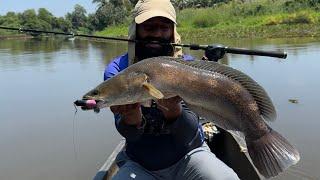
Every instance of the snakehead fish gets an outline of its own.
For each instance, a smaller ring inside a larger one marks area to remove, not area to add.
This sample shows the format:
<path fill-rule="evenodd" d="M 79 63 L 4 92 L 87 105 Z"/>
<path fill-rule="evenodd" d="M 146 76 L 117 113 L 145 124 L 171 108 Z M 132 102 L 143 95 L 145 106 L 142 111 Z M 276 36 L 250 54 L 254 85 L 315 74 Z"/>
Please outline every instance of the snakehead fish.
<path fill-rule="evenodd" d="M 276 112 L 271 100 L 264 89 L 251 78 L 245 74 L 233 68 L 214 62 L 196 60 L 194 61 L 185 61 L 179 58 L 163 57 L 156 57 L 143 60 L 130 66 L 115 76 L 105 81 L 83 96 L 83 100 L 96 100 L 98 108 L 141 102 L 146 102 L 155 99 L 169 98 L 175 96 L 180 96 L 192 111 L 205 118 L 212 121 L 218 126 L 229 131 L 237 131 L 244 135 L 248 151 L 254 165 L 263 176 L 267 178 L 274 177 L 292 165 L 296 164 L 300 158 L 298 151 L 283 137 L 269 126 L 265 121 L 272 121 L 276 119 Z"/>

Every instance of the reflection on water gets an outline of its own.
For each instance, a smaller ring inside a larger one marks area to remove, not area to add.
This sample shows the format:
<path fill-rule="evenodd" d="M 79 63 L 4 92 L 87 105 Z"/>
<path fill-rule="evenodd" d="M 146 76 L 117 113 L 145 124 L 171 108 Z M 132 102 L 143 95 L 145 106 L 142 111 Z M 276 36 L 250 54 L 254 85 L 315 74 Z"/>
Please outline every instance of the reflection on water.
<path fill-rule="evenodd" d="M 71 41 L 60 38 L 53 39 L 48 38 L 44 40 L 1 40 L 0 45 L 0 80 L 1 84 L 0 103 L 0 148 L 0 179 L 90 179 L 108 156 L 120 138 L 114 127 L 113 116 L 107 109 L 98 114 L 87 112 L 79 111 L 74 115 L 75 110 L 72 103 L 88 90 L 102 81 L 103 69 L 110 59 L 121 54 L 126 51 L 126 43 L 106 42 L 92 42 L 78 39 Z M 320 163 L 320 157 L 318 153 L 320 146 L 318 128 L 320 124 L 317 112 L 320 100 L 318 93 L 320 89 L 318 52 L 320 48 L 320 41 L 316 39 L 273 39 L 267 40 L 259 39 L 225 40 L 213 39 L 198 40 L 185 40 L 184 43 L 210 44 L 213 42 L 234 47 L 270 50 L 284 50 L 288 52 L 288 58 L 284 60 L 272 58 L 237 55 L 227 55 L 221 62 L 243 71 L 252 77 L 265 88 L 273 100 L 278 112 L 278 120 L 270 125 L 285 136 L 300 150 L 302 158 L 298 165 L 275 179 L 301 179 L 320 178 L 318 170 Z M 199 58 L 203 55 L 203 51 L 191 51 L 186 49 L 185 52 Z M 288 99 L 298 99 L 298 104 L 289 103 Z"/>
<path fill-rule="evenodd" d="M 105 42 L 104 43 L 98 42 L 91 42 L 77 39 L 73 41 L 66 40 L 62 38 L 49 38 L 40 40 L 39 39 L 17 40 L 2 40 L 0 44 L 1 61 L 0 63 L 2 68 L 0 70 L 1 71 L 5 70 L 5 68 L 23 68 L 30 65 L 34 66 L 46 64 L 50 64 L 57 61 L 55 57 L 69 53 L 67 54 L 71 57 L 68 59 L 64 59 L 64 61 L 81 61 L 81 63 L 85 63 L 91 60 L 100 61 L 103 67 L 110 59 L 126 51 L 125 43 Z"/>

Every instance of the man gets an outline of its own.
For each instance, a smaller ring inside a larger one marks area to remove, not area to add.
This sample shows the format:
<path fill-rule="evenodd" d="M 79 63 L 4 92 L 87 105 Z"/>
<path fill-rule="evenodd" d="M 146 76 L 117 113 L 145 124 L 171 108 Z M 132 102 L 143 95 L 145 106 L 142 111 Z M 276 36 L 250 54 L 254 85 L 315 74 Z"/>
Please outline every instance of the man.
<path fill-rule="evenodd" d="M 199 117 L 185 106 L 180 97 L 172 97 L 174 98 L 160 100 L 156 102 L 152 102 L 151 107 L 145 107 L 139 103 L 111 107 L 111 111 L 115 114 L 115 124 L 120 134 L 126 138 L 126 150 L 117 156 L 117 163 L 120 168 L 114 179 L 207 179 L 238 179 L 237 175 L 227 166 L 218 159 L 211 153 L 209 147 L 204 143 L 203 132 L 199 121 Z M 173 7 L 169 0 L 140 0 L 136 5 L 133 13 L 134 19 L 129 31 L 129 38 L 141 41 L 171 43 L 169 42 L 180 43 L 180 37 L 176 30 L 176 15 Z M 163 45 L 152 43 L 129 43 L 128 49 L 128 53 L 114 59 L 107 67 L 104 76 L 105 81 L 135 62 L 151 57 L 160 56 L 164 56 L 183 57 L 184 60 L 193 60 L 191 56 L 182 55 L 182 49 L 168 45 Z"/>

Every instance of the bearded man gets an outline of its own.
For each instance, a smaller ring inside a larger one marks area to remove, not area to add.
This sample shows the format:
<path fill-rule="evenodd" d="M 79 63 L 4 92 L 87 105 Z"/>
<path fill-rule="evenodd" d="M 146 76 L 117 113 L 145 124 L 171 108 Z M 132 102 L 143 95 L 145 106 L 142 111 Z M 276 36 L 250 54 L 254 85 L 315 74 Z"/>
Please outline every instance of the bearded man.
<path fill-rule="evenodd" d="M 120 169 L 113 179 L 140 179 L 144 180 L 169 179 L 197 180 L 230 179 L 230 180 L 239 179 L 234 171 L 217 158 L 210 150 L 204 141 L 203 131 L 197 115 L 188 109 L 179 96 L 152 102 L 151 107 L 145 107 L 139 103 L 109 107 L 115 116 L 115 123 L 118 131 L 126 140 L 126 149 L 118 154 L 116 160 Z M 110 64 L 106 67 L 104 75 L 104 81 L 117 74 L 132 64 L 147 58 L 159 56 L 166 56 L 181 57 L 188 62 L 194 59 L 191 56 L 182 54 L 182 49 L 168 44 L 173 43 L 180 43 L 180 37 L 176 29 L 176 14 L 174 8 L 169 0 L 139 0 L 135 7 L 133 14 L 134 19 L 129 29 L 129 39 L 138 41 L 138 43 L 128 43 L 128 53 L 120 56 L 112 60 Z M 156 43 L 151 42 L 159 42 L 162 44 Z"/>

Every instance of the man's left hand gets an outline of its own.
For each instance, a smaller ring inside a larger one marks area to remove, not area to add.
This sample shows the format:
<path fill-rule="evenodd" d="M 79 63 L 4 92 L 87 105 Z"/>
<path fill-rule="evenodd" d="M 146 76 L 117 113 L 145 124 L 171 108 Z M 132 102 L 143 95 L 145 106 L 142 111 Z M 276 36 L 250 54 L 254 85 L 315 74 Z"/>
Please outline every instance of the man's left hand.
<path fill-rule="evenodd" d="M 157 101 L 158 109 L 160 109 L 163 113 L 167 121 L 173 121 L 175 120 L 181 115 L 182 111 L 181 101 L 182 101 L 181 97 L 177 96 L 174 97 L 166 99 L 161 99 Z"/>
<path fill-rule="evenodd" d="M 206 60 L 213 61 L 217 62 L 218 60 L 223 58 L 225 54 L 225 47 L 218 45 L 210 45 L 206 48 L 205 52 L 205 56 L 204 56 Z"/>

